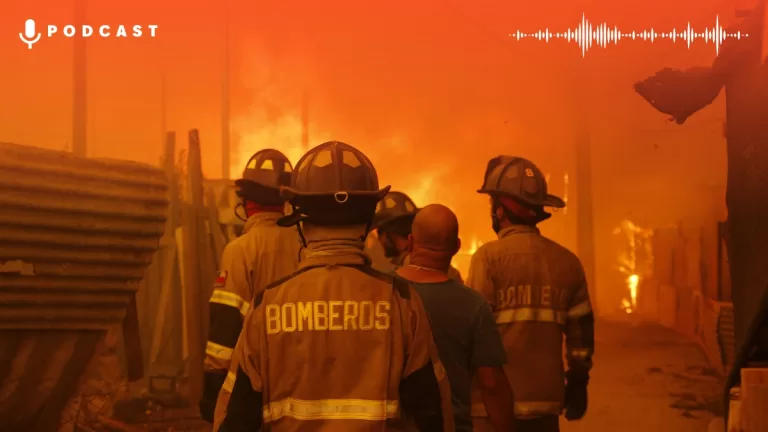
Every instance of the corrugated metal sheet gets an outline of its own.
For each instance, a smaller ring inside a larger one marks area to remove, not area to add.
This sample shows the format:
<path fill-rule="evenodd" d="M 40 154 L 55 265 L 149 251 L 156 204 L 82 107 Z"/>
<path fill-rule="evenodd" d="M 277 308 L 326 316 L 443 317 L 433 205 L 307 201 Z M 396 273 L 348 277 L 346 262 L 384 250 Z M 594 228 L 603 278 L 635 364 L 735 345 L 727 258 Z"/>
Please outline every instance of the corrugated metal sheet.
<path fill-rule="evenodd" d="M 130 298 L 127 294 L 135 291 L 158 245 L 167 211 L 166 180 L 163 170 L 143 164 L 122 161 L 83 159 L 66 153 L 0 143 L 0 328 L 12 329 L 51 328 L 103 328 L 121 321 Z"/>
<path fill-rule="evenodd" d="M 147 165 L 122 161 L 85 159 L 66 153 L 0 143 L 0 431 L 55 431 L 62 408 L 73 392 L 106 329 L 122 322 L 128 305 L 158 246 L 167 212 L 166 179 L 163 171 Z"/>

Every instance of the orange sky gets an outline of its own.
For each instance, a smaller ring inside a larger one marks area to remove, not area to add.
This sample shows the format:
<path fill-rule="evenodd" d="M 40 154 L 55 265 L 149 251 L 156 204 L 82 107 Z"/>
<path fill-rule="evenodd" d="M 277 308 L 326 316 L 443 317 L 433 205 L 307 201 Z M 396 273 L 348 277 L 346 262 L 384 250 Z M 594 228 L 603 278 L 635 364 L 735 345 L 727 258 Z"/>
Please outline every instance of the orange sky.
<path fill-rule="evenodd" d="M 605 268 L 615 265 L 610 232 L 624 216 L 649 226 L 662 226 L 681 218 L 703 218 L 710 213 L 709 191 L 723 187 L 725 175 L 725 150 L 721 124 L 724 117 L 722 98 L 681 126 L 671 124 L 632 91 L 632 83 L 665 66 L 684 67 L 709 64 L 715 56 L 714 46 L 698 42 L 688 51 L 684 44 L 628 42 L 607 49 L 593 48 L 583 60 L 578 46 L 559 42 L 514 41 L 504 35 L 516 30 L 575 28 L 583 15 L 628 29 L 684 27 L 689 20 L 694 27 L 713 26 L 716 13 L 726 24 L 733 21 L 733 10 L 720 0 L 613 1 L 593 0 L 524 3 L 498 0 L 406 0 L 257 2 L 229 1 L 231 99 L 235 173 L 244 156 L 266 147 L 279 147 L 295 159 L 300 152 L 300 109 L 302 92 L 310 94 L 311 144 L 334 138 L 360 147 L 376 163 L 382 182 L 412 194 L 419 205 L 440 201 L 457 209 L 465 242 L 491 239 L 486 200 L 476 194 L 487 159 L 501 153 L 529 156 L 551 175 L 552 190 L 562 194 L 563 173 L 573 169 L 574 134 L 580 122 L 588 121 L 592 142 L 598 264 Z M 158 24 L 157 39 L 91 39 L 88 46 L 89 155 L 158 163 L 163 135 L 163 76 L 165 81 L 165 127 L 186 140 L 187 129 L 199 128 L 204 149 L 204 170 L 209 177 L 220 177 L 221 98 L 224 46 L 225 2 L 135 0 L 131 2 L 89 2 L 89 21 L 94 24 Z M 0 90 L 2 94 L 0 140 L 55 149 L 67 149 L 71 140 L 72 41 L 63 38 L 44 40 L 29 51 L 17 38 L 26 18 L 62 25 L 72 22 L 72 1 L 6 0 L 0 22 Z M 573 248 L 569 215 L 557 214 L 544 227 Z"/>

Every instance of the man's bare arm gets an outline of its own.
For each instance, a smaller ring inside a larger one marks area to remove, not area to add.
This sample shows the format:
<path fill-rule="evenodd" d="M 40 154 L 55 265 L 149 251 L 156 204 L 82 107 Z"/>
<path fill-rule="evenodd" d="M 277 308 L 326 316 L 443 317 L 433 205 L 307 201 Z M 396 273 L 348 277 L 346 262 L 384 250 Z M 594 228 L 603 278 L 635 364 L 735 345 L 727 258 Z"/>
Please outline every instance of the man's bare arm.
<path fill-rule="evenodd" d="M 481 391 L 481 395 L 489 420 L 496 432 L 515 432 L 514 396 L 505 373 L 502 367 L 481 367 L 476 371 L 477 381 L 478 385 Z"/>

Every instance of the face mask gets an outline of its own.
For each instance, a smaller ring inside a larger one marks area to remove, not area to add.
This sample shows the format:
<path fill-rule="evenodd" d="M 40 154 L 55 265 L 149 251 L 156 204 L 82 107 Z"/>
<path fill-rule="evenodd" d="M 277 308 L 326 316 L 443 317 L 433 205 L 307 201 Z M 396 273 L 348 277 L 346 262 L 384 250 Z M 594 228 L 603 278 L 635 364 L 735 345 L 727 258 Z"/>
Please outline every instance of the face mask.
<path fill-rule="evenodd" d="M 392 258 L 397 256 L 401 253 L 391 240 L 388 234 L 384 234 L 381 238 L 383 247 L 385 252 L 385 256 L 388 258 Z"/>

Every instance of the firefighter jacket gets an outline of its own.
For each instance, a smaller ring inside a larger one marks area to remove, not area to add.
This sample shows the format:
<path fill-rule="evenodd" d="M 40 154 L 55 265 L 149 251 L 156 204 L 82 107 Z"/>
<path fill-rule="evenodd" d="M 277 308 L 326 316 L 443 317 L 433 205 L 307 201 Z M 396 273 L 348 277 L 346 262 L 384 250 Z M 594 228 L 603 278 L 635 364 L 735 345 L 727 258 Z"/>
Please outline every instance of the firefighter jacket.
<path fill-rule="evenodd" d="M 239 367 L 231 369 L 224 387 L 230 393 L 227 408 L 217 411 L 216 432 L 233 432 L 259 430 L 282 432 L 404 430 L 401 412 L 413 416 L 422 430 L 433 431 L 453 430 L 449 387 L 435 347 L 427 314 L 416 292 L 405 282 L 370 268 L 370 258 L 363 252 L 363 242 L 350 240 L 310 241 L 297 272 L 270 285 L 254 302 L 235 353 Z M 226 418 L 218 419 L 219 412 Z"/>
<path fill-rule="evenodd" d="M 460 283 L 464 284 L 464 281 L 459 271 L 455 267 L 451 266 L 446 274 L 450 278 Z M 398 268 L 410 264 L 410 257 L 408 253 L 405 253 L 398 256 L 395 262 L 401 262 L 397 266 Z"/>
<path fill-rule="evenodd" d="M 542 236 L 536 227 L 514 225 L 500 231 L 498 240 L 484 245 L 472 256 L 467 285 L 484 295 L 491 305 L 507 354 L 508 361 L 505 371 L 515 394 L 515 416 L 522 418 L 561 413 L 564 399 L 563 340 L 565 336 L 569 374 L 576 373 L 588 377 L 594 345 L 594 320 L 583 268 L 578 258 L 564 247 Z M 485 411 L 479 398 L 473 397 L 473 415 L 482 416 Z"/>
<path fill-rule="evenodd" d="M 252 214 L 246 223 L 243 234 L 225 247 L 221 260 L 221 265 L 209 303 L 210 313 L 210 327 L 204 363 L 205 375 L 204 392 L 201 404 L 201 414 L 207 420 L 212 420 L 214 405 L 231 363 L 234 348 L 241 331 L 244 317 L 254 296 L 262 292 L 268 284 L 296 271 L 298 264 L 300 243 L 295 229 L 278 227 L 276 220 L 284 215 L 274 212 Z"/>

